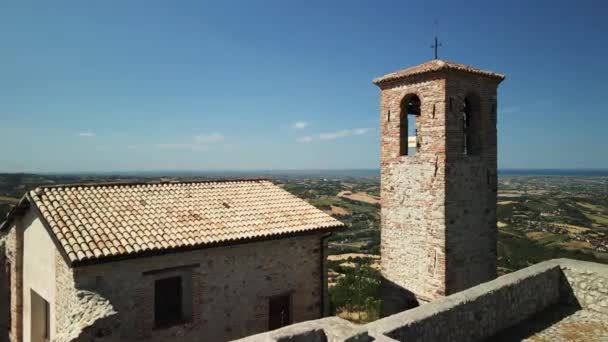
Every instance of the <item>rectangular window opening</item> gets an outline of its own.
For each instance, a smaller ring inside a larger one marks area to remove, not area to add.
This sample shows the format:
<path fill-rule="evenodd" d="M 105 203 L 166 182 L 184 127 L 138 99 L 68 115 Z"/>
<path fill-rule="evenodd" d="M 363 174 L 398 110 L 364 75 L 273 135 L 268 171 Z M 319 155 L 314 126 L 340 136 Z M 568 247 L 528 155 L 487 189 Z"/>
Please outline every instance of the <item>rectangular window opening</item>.
<path fill-rule="evenodd" d="M 292 323 L 291 318 L 291 295 L 283 295 L 279 296 L 270 298 L 269 303 L 269 330 L 277 329 L 288 325 Z"/>
<path fill-rule="evenodd" d="M 161 328 L 183 323 L 185 319 L 182 306 L 183 300 L 182 278 L 178 276 L 161 279 L 155 281 L 154 308 L 154 317 L 155 327 Z"/>

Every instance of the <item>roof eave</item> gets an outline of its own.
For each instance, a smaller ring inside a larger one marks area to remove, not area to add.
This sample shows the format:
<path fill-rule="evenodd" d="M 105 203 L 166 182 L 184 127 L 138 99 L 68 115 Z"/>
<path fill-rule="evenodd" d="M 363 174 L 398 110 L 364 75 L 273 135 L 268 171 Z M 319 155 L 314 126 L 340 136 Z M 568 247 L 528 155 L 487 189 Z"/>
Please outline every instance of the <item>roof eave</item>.
<path fill-rule="evenodd" d="M 440 68 L 442 69 L 430 70 L 402 75 L 398 75 L 390 74 L 380 77 L 373 79 L 373 83 L 379 87 L 388 83 L 395 82 L 422 75 L 426 74 L 437 73 L 445 71 L 453 71 L 471 74 L 473 75 L 495 79 L 500 81 L 504 80 L 506 76 L 503 74 L 488 72 L 484 71 L 478 72 L 473 72 L 469 71 L 450 68 Z"/>
<path fill-rule="evenodd" d="M 280 234 L 269 235 L 251 238 L 240 239 L 236 240 L 222 241 L 206 244 L 183 246 L 167 249 L 166 248 L 160 249 L 146 250 L 141 252 L 128 254 L 112 255 L 103 257 L 86 259 L 81 260 L 65 261 L 73 268 L 103 264 L 107 263 L 139 258 L 164 255 L 214 248 L 244 244 L 282 239 L 294 237 L 321 234 L 325 234 L 346 227 L 344 223 L 341 222 L 333 226 L 324 227 L 319 229 L 312 229 L 303 231 Z"/>

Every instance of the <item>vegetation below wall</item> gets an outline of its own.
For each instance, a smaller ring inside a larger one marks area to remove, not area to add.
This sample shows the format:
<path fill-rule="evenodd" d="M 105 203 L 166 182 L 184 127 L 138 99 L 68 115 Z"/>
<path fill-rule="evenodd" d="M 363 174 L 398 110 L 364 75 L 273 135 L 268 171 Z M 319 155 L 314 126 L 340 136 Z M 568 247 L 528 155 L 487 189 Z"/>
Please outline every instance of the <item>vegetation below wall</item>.
<path fill-rule="evenodd" d="M 341 268 L 338 264 L 336 268 L 339 269 L 344 276 L 338 279 L 336 283 L 329 288 L 330 306 L 331 315 L 336 315 L 357 323 L 366 323 L 380 318 L 381 302 L 379 298 L 380 280 L 380 272 L 370 266 L 370 259 L 366 260 L 362 260 L 354 267 L 347 267 Z"/>

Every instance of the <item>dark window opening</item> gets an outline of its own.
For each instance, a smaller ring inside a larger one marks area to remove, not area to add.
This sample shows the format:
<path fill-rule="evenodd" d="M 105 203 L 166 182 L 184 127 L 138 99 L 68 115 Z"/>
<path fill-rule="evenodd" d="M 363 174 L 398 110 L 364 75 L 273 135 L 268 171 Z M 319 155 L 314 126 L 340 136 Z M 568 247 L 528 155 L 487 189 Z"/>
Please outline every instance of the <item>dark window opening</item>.
<path fill-rule="evenodd" d="M 480 135 L 481 131 L 481 120 L 479 108 L 479 100 L 474 96 L 472 95 L 465 98 L 462 113 L 462 125 L 463 139 L 462 152 L 466 155 L 475 155 L 479 154 L 481 147 Z"/>
<path fill-rule="evenodd" d="M 182 280 L 180 276 L 156 280 L 155 283 L 154 319 L 156 327 L 164 327 L 174 325 L 184 321 L 182 306 Z"/>
<path fill-rule="evenodd" d="M 420 99 L 415 95 L 411 94 L 406 96 L 402 101 L 401 105 L 400 126 L 400 155 L 406 155 L 413 156 L 419 151 L 419 144 L 418 133 L 419 123 L 417 119 L 421 112 L 420 105 L 421 107 Z"/>
<path fill-rule="evenodd" d="M 291 324 L 291 310 L 290 295 L 284 295 L 271 298 L 269 302 L 269 330 L 277 329 Z"/>

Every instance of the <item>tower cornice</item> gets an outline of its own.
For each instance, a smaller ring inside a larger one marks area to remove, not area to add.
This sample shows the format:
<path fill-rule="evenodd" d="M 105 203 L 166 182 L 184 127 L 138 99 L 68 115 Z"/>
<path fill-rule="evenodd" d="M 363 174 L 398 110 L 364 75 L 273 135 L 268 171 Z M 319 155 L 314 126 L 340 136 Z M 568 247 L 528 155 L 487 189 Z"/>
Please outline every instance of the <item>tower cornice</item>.
<path fill-rule="evenodd" d="M 463 72 L 496 79 L 500 81 L 504 80 L 505 75 L 489 71 L 483 70 L 469 66 L 448 61 L 437 59 L 415 66 L 411 67 L 376 78 L 373 80 L 374 84 L 380 86 L 386 83 L 408 78 L 414 76 L 422 75 L 423 74 L 449 70 Z"/>

